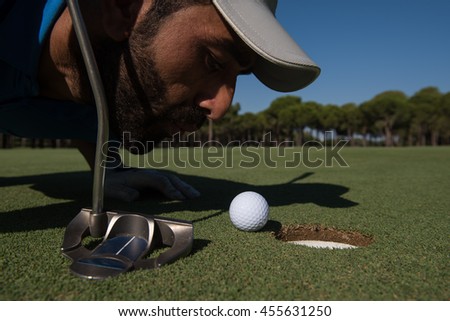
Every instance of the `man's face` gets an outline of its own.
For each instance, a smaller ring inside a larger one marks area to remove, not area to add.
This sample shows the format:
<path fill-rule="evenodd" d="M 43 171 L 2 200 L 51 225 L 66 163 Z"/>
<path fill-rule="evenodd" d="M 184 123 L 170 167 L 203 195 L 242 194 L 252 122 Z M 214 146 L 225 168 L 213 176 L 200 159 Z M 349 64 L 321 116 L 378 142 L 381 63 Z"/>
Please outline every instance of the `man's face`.
<path fill-rule="evenodd" d="M 192 6 L 174 13 L 161 22 L 150 36 L 139 24 L 127 43 L 120 46 L 116 53 L 104 52 L 98 60 L 104 81 L 110 107 L 112 128 L 119 133 L 129 132 L 132 140 L 143 142 L 156 142 L 180 132 L 197 130 L 207 118 L 215 120 L 223 116 L 232 102 L 237 75 L 250 72 L 255 56 L 229 28 L 212 5 L 205 6 Z M 117 58 L 120 62 L 117 72 L 112 72 L 111 66 L 117 65 Z"/>

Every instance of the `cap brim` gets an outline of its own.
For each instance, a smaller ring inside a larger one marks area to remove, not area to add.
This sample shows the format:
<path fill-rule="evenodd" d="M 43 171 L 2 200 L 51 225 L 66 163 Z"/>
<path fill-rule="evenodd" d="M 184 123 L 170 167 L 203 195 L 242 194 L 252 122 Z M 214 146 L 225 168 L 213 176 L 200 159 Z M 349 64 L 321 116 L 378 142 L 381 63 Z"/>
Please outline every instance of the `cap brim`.
<path fill-rule="evenodd" d="M 231 27 L 237 34 L 251 49 L 255 51 L 258 55 L 253 71 L 256 77 L 268 87 L 277 91 L 286 92 L 291 92 L 304 88 L 313 82 L 320 75 L 320 69 L 297 44 L 284 29 L 279 23 L 272 12 L 265 3 L 257 0 L 213 0 L 214 5 Z"/>

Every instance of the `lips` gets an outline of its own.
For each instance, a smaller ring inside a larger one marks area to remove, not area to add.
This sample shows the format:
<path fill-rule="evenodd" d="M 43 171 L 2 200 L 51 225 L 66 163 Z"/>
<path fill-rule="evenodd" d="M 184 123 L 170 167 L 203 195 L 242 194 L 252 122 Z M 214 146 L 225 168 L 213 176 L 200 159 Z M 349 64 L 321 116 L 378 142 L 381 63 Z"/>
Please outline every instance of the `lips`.
<path fill-rule="evenodd" d="M 170 136 L 172 136 L 178 133 L 193 132 L 197 130 L 204 124 L 207 119 L 207 112 L 204 108 L 197 107 L 190 105 L 179 105 L 175 108 L 166 109 L 164 113 L 159 116 L 158 127 L 165 132 Z"/>
<path fill-rule="evenodd" d="M 203 121 L 196 123 L 198 124 L 186 123 L 182 122 L 184 123 L 179 122 L 174 124 L 173 128 L 177 131 L 174 133 L 179 132 L 193 132 L 197 130 L 201 127 L 204 122 L 204 120 L 201 120 Z"/>

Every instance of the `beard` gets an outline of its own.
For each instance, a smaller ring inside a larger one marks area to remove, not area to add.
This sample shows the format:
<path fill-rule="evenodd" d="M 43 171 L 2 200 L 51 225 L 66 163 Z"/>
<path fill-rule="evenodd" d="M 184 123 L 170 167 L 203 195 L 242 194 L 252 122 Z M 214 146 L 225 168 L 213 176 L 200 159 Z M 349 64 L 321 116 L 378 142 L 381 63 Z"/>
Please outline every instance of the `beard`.
<path fill-rule="evenodd" d="M 200 128 L 206 119 L 205 112 L 199 107 L 186 102 L 171 106 L 166 104 L 167 89 L 156 68 L 153 59 L 142 54 L 140 48 L 131 40 L 122 44 L 115 55 L 119 58 L 117 77 L 111 72 L 112 60 L 116 60 L 110 51 L 103 59 L 100 67 L 110 112 L 110 124 L 114 133 L 120 135 L 123 140 L 124 147 L 134 153 L 144 153 L 149 151 L 161 141 L 183 131 L 187 128 L 194 130 Z"/>
<path fill-rule="evenodd" d="M 123 146 L 134 154 L 140 154 L 148 152 L 161 141 L 187 129 L 191 131 L 198 129 L 206 120 L 206 115 L 203 109 L 189 102 L 184 102 L 174 105 L 167 105 L 167 88 L 156 67 L 153 59 L 149 50 L 161 22 L 150 23 L 152 30 L 148 30 L 148 26 L 152 19 L 151 15 L 145 26 L 136 30 L 128 40 L 120 43 L 106 40 L 92 44 L 105 91 L 108 107 L 110 128 L 114 135 L 122 138 Z M 76 62 L 78 66 L 82 97 L 89 102 L 94 102 L 81 54 L 77 49 Z"/>

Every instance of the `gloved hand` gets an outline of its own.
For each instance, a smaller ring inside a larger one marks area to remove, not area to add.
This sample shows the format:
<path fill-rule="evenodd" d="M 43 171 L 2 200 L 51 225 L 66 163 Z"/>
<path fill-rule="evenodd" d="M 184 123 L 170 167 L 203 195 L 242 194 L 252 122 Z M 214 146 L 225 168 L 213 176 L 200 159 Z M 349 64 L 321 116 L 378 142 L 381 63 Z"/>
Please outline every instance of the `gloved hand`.
<path fill-rule="evenodd" d="M 130 202 L 138 199 L 142 190 L 147 189 L 152 189 L 160 192 L 169 199 L 176 200 L 192 199 L 200 196 L 200 193 L 196 189 L 184 182 L 176 176 L 149 169 L 145 169 L 129 168 L 131 169 L 115 170 L 117 169 L 107 170 L 106 173 L 104 191 L 105 197 L 115 198 L 124 201 Z"/>

